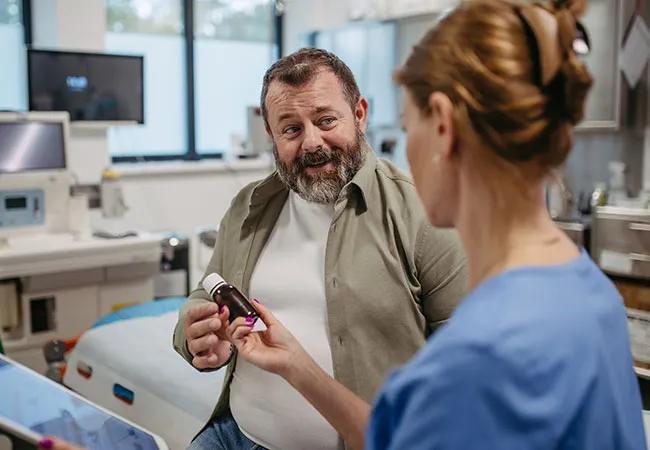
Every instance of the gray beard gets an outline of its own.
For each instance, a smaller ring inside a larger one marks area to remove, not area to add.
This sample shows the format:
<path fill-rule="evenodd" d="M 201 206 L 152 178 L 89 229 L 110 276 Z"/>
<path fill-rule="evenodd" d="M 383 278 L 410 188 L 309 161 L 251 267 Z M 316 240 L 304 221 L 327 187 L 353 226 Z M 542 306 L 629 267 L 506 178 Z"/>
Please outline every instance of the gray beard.
<path fill-rule="evenodd" d="M 367 151 L 364 134 L 357 128 L 354 142 L 345 150 L 338 148 L 331 149 L 322 147 L 296 158 L 290 166 L 279 160 L 277 146 L 273 146 L 277 172 L 283 183 L 306 201 L 324 204 L 331 204 L 335 203 L 343 187 L 349 183 L 363 165 Z M 323 161 L 333 161 L 337 171 L 321 173 L 313 176 L 308 174 L 305 169 L 311 164 Z"/>

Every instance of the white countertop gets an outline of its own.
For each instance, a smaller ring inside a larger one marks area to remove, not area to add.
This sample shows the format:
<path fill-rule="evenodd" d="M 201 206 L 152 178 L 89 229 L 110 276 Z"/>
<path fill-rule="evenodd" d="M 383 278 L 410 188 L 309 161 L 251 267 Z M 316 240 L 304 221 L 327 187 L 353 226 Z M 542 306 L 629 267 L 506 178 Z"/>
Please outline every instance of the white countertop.
<path fill-rule="evenodd" d="M 71 234 L 65 233 L 56 234 L 52 233 L 44 233 L 10 238 L 7 245 L 0 248 L 0 279 L 57 272 L 87 268 L 107 266 L 141 262 L 159 262 L 161 248 L 160 245 L 161 235 L 148 233 L 141 233 L 137 236 L 118 239 L 105 239 L 90 237 L 80 239 Z"/>

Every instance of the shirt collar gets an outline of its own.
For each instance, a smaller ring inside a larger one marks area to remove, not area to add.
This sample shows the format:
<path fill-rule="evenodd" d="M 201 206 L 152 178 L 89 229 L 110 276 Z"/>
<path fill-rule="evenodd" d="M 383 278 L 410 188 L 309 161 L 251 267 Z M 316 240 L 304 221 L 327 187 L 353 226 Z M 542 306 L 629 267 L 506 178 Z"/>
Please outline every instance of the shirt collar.
<path fill-rule="evenodd" d="M 352 179 L 349 184 L 350 187 L 355 186 L 359 196 L 360 204 L 364 211 L 367 210 L 368 204 L 367 199 L 370 194 L 375 177 L 374 176 L 377 164 L 377 159 L 371 147 L 364 141 L 364 146 L 366 150 L 364 163 L 362 166 Z"/>

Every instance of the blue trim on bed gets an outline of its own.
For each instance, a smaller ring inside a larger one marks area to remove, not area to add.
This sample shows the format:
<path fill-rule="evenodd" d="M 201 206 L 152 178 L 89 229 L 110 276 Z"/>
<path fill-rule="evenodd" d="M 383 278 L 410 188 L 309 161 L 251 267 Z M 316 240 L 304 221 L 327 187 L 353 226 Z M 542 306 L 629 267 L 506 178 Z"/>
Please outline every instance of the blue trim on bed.
<path fill-rule="evenodd" d="M 158 316 L 170 312 L 178 310 L 185 301 L 187 297 L 171 297 L 154 301 L 152 301 L 124 308 L 103 317 L 94 324 L 92 328 L 98 327 L 122 320 L 126 320 L 134 318 Z"/>

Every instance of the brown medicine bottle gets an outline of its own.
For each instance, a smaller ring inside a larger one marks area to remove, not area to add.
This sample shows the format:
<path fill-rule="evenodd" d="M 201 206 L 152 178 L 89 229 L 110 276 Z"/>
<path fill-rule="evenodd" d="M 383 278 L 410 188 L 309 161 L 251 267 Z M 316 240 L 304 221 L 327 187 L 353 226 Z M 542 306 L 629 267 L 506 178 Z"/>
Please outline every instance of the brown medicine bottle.
<path fill-rule="evenodd" d="M 202 283 L 203 288 L 209 295 L 211 299 L 217 303 L 220 307 L 227 306 L 230 314 L 229 317 L 230 323 L 239 317 L 251 317 L 255 323 L 259 317 L 255 309 L 246 297 L 236 287 L 226 282 L 218 273 L 211 273 L 205 277 Z"/>

